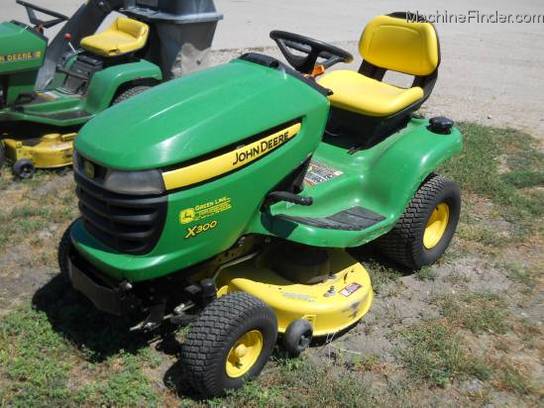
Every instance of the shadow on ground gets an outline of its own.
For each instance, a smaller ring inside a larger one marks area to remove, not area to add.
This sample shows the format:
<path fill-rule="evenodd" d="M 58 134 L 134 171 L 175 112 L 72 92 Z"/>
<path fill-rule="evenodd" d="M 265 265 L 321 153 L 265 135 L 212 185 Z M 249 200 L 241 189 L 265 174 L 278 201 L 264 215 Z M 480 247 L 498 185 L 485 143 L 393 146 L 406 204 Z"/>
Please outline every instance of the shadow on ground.
<path fill-rule="evenodd" d="M 126 320 L 100 312 L 85 298 L 74 290 L 66 277 L 58 274 L 34 294 L 32 301 L 34 307 L 47 315 L 53 329 L 64 337 L 84 353 L 88 361 L 95 363 L 104 361 L 109 357 L 123 351 L 134 354 L 140 349 L 147 346 L 152 341 L 157 338 L 157 333 L 144 334 L 130 331 L 130 323 Z"/>

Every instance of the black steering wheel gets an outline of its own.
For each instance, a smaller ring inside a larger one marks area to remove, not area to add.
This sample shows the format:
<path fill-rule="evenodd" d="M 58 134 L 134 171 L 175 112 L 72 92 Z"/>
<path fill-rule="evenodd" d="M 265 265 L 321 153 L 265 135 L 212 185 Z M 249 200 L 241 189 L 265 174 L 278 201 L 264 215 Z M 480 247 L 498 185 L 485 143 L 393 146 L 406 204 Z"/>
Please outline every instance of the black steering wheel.
<path fill-rule="evenodd" d="M 351 63 L 354 59 L 352 54 L 340 48 L 327 43 L 297 34 L 293 33 L 275 30 L 270 33 L 270 37 L 277 43 L 282 53 L 288 62 L 298 71 L 305 74 L 311 74 L 319 58 L 326 60 L 320 64 L 327 68 L 339 63 Z M 298 51 L 301 55 L 294 54 L 292 50 Z"/>
<path fill-rule="evenodd" d="M 42 7 L 37 6 L 22 0 L 16 0 L 16 3 L 24 6 L 27 12 L 30 22 L 35 25 L 36 29 L 42 30 L 46 28 L 50 28 L 69 19 L 68 17 L 60 13 L 53 11 L 47 9 Z M 46 21 L 40 19 L 36 16 L 35 12 L 39 12 L 54 18 L 54 19 Z"/>

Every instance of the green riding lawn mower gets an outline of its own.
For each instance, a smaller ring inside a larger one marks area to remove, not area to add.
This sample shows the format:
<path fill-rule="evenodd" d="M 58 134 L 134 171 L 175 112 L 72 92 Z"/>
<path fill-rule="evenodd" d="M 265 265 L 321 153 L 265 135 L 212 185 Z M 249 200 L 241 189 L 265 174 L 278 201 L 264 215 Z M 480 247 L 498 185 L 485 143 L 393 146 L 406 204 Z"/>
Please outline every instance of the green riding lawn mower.
<path fill-rule="evenodd" d="M 440 165 L 462 149 L 462 135 L 446 117 L 426 119 L 414 113 L 429 96 L 437 78 L 441 55 L 434 25 L 424 21 L 408 23 L 406 14 L 397 13 L 373 19 L 364 30 L 359 47 L 363 60 L 360 71 L 340 70 L 327 73 L 332 64 L 352 62 L 352 54 L 329 44 L 287 32 L 273 31 L 271 35 L 291 66 L 265 55 L 250 52 L 231 62 L 162 85 L 100 114 L 83 128 L 76 141 L 74 170 L 81 217 L 66 230 L 59 247 L 59 265 L 74 286 L 101 311 L 134 319 L 134 330 L 152 331 L 164 323 L 190 326 L 181 354 L 183 368 L 194 389 L 208 398 L 237 388 L 260 373 L 278 341 L 292 357 L 302 352 L 314 338 L 337 333 L 355 325 L 368 311 L 374 298 L 370 278 L 364 267 L 345 250 L 373 242 L 383 254 L 405 268 L 416 269 L 433 263 L 445 252 L 456 229 L 460 211 L 460 194 L 457 185 L 434 172 Z M 382 81 L 388 69 L 413 76 L 413 86 L 402 89 Z"/>
<path fill-rule="evenodd" d="M 89 0 L 70 18 L 58 13 L 23 1 L 17 0 L 27 11 L 32 26 L 15 21 L 0 23 L 0 139 L 0 167 L 7 158 L 12 164 L 15 175 L 21 178 L 32 177 L 36 168 L 59 168 L 72 164 L 74 138 L 79 128 L 98 113 L 146 90 L 162 81 L 191 71 L 200 65 L 211 45 L 217 23 L 222 16 L 216 12 L 212 1 L 188 2 L 181 0 L 172 1 L 106 0 Z M 62 23 L 64 27 L 49 44 L 44 31 Z M 111 12 L 121 12 L 102 33 L 95 32 Z M 45 21 L 37 16 L 42 14 L 49 17 Z"/>

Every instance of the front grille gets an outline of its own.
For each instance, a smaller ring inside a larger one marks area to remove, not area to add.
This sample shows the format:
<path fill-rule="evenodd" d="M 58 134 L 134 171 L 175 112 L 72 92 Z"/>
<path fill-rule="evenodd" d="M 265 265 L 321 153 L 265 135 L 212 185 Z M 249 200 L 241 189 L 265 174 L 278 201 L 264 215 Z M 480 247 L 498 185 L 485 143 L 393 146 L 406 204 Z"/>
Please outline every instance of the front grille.
<path fill-rule="evenodd" d="M 144 197 L 112 193 L 97 185 L 86 180 L 75 172 L 77 186 L 76 190 L 79 201 L 79 207 L 86 229 L 96 238 L 109 247 L 120 252 L 135 254 L 144 254 L 150 252 L 155 246 L 160 237 L 164 226 L 167 209 L 167 196 Z"/>

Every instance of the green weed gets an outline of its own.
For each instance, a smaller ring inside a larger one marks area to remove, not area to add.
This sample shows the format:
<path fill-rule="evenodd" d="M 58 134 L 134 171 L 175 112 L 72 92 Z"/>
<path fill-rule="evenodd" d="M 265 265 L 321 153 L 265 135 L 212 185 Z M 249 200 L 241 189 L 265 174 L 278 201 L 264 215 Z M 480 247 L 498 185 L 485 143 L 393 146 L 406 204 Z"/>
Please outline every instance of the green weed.
<path fill-rule="evenodd" d="M 404 329 L 399 333 L 406 343 L 406 347 L 399 349 L 398 355 L 412 376 L 420 381 L 427 381 L 435 385 L 443 387 L 455 379 L 473 376 L 483 380 L 489 378 L 490 370 L 482 361 L 466 353 L 462 344 L 460 336 L 456 332 L 454 328 L 441 321 L 428 321 Z"/>

